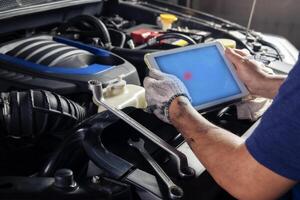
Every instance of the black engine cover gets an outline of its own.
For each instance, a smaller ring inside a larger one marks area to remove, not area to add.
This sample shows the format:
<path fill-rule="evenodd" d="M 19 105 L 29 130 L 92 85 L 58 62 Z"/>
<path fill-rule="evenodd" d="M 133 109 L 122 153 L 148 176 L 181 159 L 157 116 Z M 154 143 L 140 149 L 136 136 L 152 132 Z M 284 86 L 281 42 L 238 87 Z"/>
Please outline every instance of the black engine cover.
<path fill-rule="evenodd" d="M 0 47 L 0 89 L 3 91 L 18 88 L 30 89 L 35 88 L 44 89 L 57 92 L 63 94 L 67 94 L 79 92 L 86 92 L 88 89 L 87 81 L 91 80 L 98 80 L 105 84 L 114 81 L 121 75 L 127 83 L 139 85 L 140 83 L 135 67 L 125 60 L 114 54 L 105 50 L 93 47 L 77 42 L 60 37 L 55 37 L 44 35 L 42 36 L 37 36 L 11 42 Z"/>

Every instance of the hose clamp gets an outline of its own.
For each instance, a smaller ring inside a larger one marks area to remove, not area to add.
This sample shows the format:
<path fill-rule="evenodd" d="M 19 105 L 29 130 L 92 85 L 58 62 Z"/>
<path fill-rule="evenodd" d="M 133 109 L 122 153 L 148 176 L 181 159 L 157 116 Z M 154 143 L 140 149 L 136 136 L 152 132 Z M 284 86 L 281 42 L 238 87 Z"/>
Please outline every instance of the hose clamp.
<path fill-rule="evenodd" d="M 7 131 L 8 130 L 9 130 L 8 124 L 10 124 L 11 118 L 10 106 L 9 99 L 9 93 L 1 93 L 0 100 L 0 106 L 2 110 L 1 114 L 3 119 L 3 123 Z"/>

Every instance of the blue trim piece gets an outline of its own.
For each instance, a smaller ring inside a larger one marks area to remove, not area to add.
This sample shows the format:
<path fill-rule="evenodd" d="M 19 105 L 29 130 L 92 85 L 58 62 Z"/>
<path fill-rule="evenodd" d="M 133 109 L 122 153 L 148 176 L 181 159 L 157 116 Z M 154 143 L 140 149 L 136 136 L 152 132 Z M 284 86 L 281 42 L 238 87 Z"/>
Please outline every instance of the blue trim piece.
<path fill-rule="evenodd" d="M 0 54 L 0 60 L 2 60 L 6 62 L 11 63 L 24 68 L 28 68 L 28 69 L 37 71 L 45 73 L 60 74 L 87 75 L 91 75 L 99 73 L 107 70 L 111 68 L 113 66 L 108 65 L 94 64 L 88 66 L 84 68 L 77 68 L 57 67 L 50 67 L 33 63 L 22 59 L 9 56 L 8 55 Z"/>
<path fill-rule="evenodd" d="M 111 55 L 111 53 L 110 52 L 103 49 L 101 49 L 84 44 L 80 42 L 75 41 L 61 37 L 53 37 L 53 40 L 57 42 L 65 44 L 71 46 L 76 47 L 80 49 L 85 50 L 93 54 L 98 56 L 107 57 Z"/>

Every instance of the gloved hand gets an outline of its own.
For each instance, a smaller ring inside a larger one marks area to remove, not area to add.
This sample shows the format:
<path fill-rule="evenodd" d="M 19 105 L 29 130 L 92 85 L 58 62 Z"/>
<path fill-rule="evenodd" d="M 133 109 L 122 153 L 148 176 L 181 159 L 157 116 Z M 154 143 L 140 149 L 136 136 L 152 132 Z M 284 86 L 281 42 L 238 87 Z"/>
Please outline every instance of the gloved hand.
<path fill-rule="evenodd" d="M 166 74 L 155 69 L 151 69 L 149 73 L 149 77 L 146 77 L 144 81 L 144 85 L 146 92 L 146 98 L 148 105 L 148 111 L 153 113 L 160 119 L 167 123 L 170 123 L 169 114 L 169 108 L 173 100 L 180 96 L 185 96 L 191 101 L 190 96 L 184 84 L 174 75 Z"/>

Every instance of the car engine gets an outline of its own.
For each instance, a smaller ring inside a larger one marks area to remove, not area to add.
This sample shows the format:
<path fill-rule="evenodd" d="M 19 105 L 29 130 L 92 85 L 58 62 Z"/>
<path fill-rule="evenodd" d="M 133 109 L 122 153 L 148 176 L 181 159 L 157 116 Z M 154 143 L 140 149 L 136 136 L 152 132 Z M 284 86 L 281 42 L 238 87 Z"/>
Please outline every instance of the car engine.
<path fill-rule="evenodd" d="M 215 41 L 220 41 L 241 49 L 247 49 L 257 61 L 265 63 L 277 73 L 286 74 L 296 61 L 298 52 L 286 50 L 294 48 L 288 41 L 282 38 L 256 32 L 239 25 L 204 13 L 158 1 L 113 1 L 91 0 L 62 1 L 56 0 L 26 1 L 0 0 L 0 127 L 0 199 L 7 199 L 168 199 L 168 190 L 140 154 L 126 143 L 130 139 L 143 138 L 148 151 L 177 185 L 181 187 L 184 193 L 183 199 L 226 199 L 231 198 L 212 179 L 190 150 L 185 151 L 182 157 L 180 152 L 186 145 L 183 138 L 175 128 L 158 120 L 155 116 L 144 111 L 146 107 L 142 82 L 149 72 L 143 58 L 148 53 L 177 48 L 184 46 Z M 170 152 L 166 151 L 126 123 L 97 103 L 87 83 L 91 80 L 102 85 L 105 100 L 157 135 L 169 148 Z M 241 136 L 253 125 L 254 121 L 238 119 L 235 105 L 224 105 L 202 114 L 210 121 Z M 192 162 L 196 163 L 193 170 L 184 172 L 190 176 L 183 178 L 178 172 L 178 161 L 172 157 L 180 158 L 182 167 Z M 176 17 L 172 26 L 165 30 L 159 17 L 166 12 Z M 201 185 L 201 190 L 193 189 L 192 185 Z M 169 155 L 174 150 L 173 157 Z"/>

